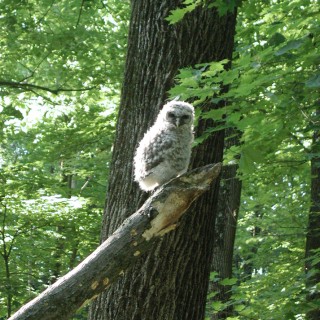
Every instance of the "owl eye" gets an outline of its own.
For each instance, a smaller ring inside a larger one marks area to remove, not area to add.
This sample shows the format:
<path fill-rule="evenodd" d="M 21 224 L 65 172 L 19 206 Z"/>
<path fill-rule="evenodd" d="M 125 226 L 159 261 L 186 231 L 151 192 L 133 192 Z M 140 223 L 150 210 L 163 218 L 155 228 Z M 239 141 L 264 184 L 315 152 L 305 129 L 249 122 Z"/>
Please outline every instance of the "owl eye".
<path fill-rule="evenodd" d="M 168 112 L 167 114 L 167 118 L 174 119 L 176 117 L 174 113 L 172 112 Z"/>
<path fill-rule="evenodd" d="M 190 118 L 190 116 L 188 115 L 184 115 L 180 118 L 183 120 L 189 120 Z"/>

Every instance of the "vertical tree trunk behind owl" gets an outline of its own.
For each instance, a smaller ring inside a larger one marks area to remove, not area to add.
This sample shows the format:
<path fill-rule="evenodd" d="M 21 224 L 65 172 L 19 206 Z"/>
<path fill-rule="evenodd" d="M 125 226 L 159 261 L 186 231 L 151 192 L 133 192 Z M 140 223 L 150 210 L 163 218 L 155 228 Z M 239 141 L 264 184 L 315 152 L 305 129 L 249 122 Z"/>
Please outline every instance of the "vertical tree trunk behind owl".
<path fill-rule="evenodd" d="M 320 298 L 320 291 L 317 287 L 320 282 L 320 262 L 316 259 L 319 257 L 320 241 L 320 156 L 319 158 L 320 150 L 320 131 L 319 127 L 315 129 L 313 136 L 312 149 L 311 153 L 313 156 L 311 160 L 311 204 L 310 208 L 306 238 L 306 261 L 305 266 L 308 277 L 306 277 L 307 295 L 307 300 L 312 307 L 308 312 L 306 316 L 306 320 L 315 320 L 320 318 L 320 308 L 319 304 Z M 316 120 L 320 119 L 320 101 L 319 99 L 315 114 Z"/>
<path fill-rule="evenodd" d="M 125 75 L 120 106 L 118 123 L 103 223 L 102 238 L 104 239 L 114 231 L 128 215 L 135 211 L 147 196 L 141 192 L 133 181 L 133 172 L 132 163 L 135 149 L 147 128 L 151 126 L 160 108 L 168 98 L 166 92 L 173 84 L 173 79 L 179 68 L 226 58 L 231 59 L 235 32 L 235 12 L 220 17 L 215 9 L 199 8 L 186 16 L 182 22 L 172 26 L 165 20 L 171 10 L 177 7 L 182 2 L 177 0 L 152 1 L 148 0 L 141 1 L 133 0 Z M 153 252 L 141 258 L 140 262 L 109 290 L 95 300 L 91 307 L 89 320 L 148 320 L 152 319 L 163 320 L 199 320 L 204 318 L 206 295 L 213 247 L 215 214 L 218 192 L 218 182 L 194 205 L 182 220 L 179 228 L 168 235 L 154 248 Z M 192 167 L 197 167 L 222 160 L 224 137 L 224 132 L 218 132 L 193 150 Z M 209 127 L 215 125 L 210 121 L 200 121 L 195 134 L 200 135 Z M 206 104 L 202 108 L 215 108 L 220 106 Z"/>
<path fill-rule="evenodd" d="M 242 184 L 240 179 L 237 176 L 238 164 L 224 166 L 221 175 L 221 181 L 219 189 L 218 203 L 218 207 L 215 212 L 215 229 L 212 267 L 212 271 L 218 273 L 217 277 L 221 279 L 233 278 L 233 260 L 234 246 L 240 202 Z M 216 292 L 215 296 L 210 299 L 210 301 L 219 301 L 226 304 L 232 295 L 231 286 L 223 285 L 216 281 L 210 281 L 209 288 L 209 292 Z M 225 132 L 225 150 L 229 148 L 240 144 L 240 133 L 232 128 L 228 128 Z M 233 305 L 229 305 L 228 307 L 211 315 L 210 320 L 216 320 L 225 319 L 233 315 Z"/>

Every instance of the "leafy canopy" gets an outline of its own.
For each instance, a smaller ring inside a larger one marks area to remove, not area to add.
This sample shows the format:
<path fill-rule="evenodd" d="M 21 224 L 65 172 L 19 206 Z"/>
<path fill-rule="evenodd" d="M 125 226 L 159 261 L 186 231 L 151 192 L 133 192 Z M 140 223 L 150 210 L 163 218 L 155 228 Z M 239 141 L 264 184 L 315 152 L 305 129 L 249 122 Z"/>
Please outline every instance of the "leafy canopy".
<path fill-rule="evenodd" d="M 0 272 L 0 318 L 10 315 L 23 304 L 76 265 L 98 244 L 115 124 L 125 54 L 129 7 L 127 2 L 107 1 L 28 1 L 20 0 L 10 1 L 2 0 L 0 4 L 1 63 L 0 72 Z"/>
<path fill-rule="evenodd" d="M 232 299 L 224 304 L 220 301 L 209 302 L 208 309 L 212 312 L 218 312 L 233 304 L 235 310 L 233 319 L 305 319 L 305 315 L 310 307 L 305 301 L 306 290 L 304 264 L 306 228 L 310 204 L 310 160 L 320 155 L 311 151 L 312 134 L 319 128 L 319 119 L 316 113 L 318 106 L 320 84 L 319 79 L 320 56 L 319 51 L 319 9 L 317 1 L 312 0 L 284 1 L 249 1 L 244 2 L 239 10 L 234 54 L 232 62 L 226 60 L 210 62 L 182 69 L 176 79 L 177 85 L 170 91 L 172 97 L 180 96 L 184 100 L 192 98 L 197 106 L 204 102 L 223 103 L 225 107 L 204 113 L 198 107 L 198 113 L 201 118 L 214 120 L 215 125 L 195 142 L 200 143 L 214 132 L 231 127 L 241 134 L 240 144 L 232 146 L 225 152 L 225 165 L 237 163 L 239 167 L 238 175 L 242 180 L 242 195 L 240 213 L 237 230 L 234 274 L 239 282 L 232 286 Z M 170 21 L 176 21 L 190 10 L 195 8 L 201 2 L 187 1 L 182 11 L 174 11 Z M 226 279 L 226 285 L 232 284 L 233 279 Z M 223 284 L 223 279 L 215 278 L 219 283 Z"/>

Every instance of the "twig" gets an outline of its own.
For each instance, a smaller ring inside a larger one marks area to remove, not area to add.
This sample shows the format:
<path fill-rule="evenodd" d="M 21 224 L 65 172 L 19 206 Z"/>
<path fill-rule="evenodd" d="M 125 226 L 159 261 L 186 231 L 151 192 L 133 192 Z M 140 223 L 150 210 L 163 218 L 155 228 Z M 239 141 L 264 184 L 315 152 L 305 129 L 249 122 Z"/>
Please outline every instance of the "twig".
<path fill-rule="evenodd" d="M 79 88 L 73 88 L 69 89 L 65 88 L 60 88 L 54 89 L 47 87 L 28 83 L 24 82 L 4 81 L 0 81 L 0 86 L 9 87 L 26 90 L 31 91 L 33 90 L 31 89 L 36 89 L 50 92 L 51 93 L 56 95 L 61 92 L 76 92 L 87 91 L 95 89 L 97 87 Z"/>

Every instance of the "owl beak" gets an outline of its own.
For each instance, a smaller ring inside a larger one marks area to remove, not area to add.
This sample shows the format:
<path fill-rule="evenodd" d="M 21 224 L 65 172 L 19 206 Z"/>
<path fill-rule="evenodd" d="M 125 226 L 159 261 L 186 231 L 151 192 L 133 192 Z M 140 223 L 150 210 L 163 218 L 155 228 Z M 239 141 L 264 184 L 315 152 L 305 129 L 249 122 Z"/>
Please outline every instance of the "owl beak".
<path fill-rule="evenodd" d="M 180 125 L 180 118 L 176 118 L 176 127 L 179 127 Z"/>

